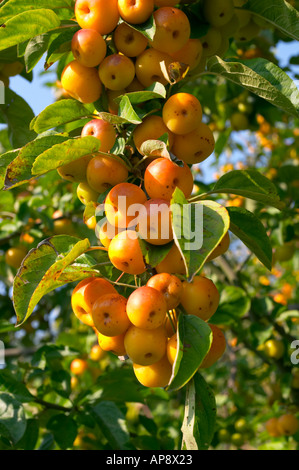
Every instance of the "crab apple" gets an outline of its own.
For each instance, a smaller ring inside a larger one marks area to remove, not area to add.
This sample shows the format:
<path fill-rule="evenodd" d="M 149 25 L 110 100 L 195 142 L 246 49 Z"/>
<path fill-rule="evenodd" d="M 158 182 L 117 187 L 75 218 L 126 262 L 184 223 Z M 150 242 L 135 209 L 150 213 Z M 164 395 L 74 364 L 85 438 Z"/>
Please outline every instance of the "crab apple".
<path fill-rule="evenodd" d="M 102 93 L 102 84 L 99 78 L 97 70 L 91 67 L 86 67 L 78 62 L 77 60 L 72 60 L 63 70 L 61 77 L 61 86 L 71 97 L 85 104 L 92 103 L 98 100 Z"/>
<path fill-rule="evenodd" d="M 19 269 L 21 265 L 23 260 L 27 254 L 27 249 L 24 247 L 20 246 L 12 247 L 7 250 L 5 254 L 5 263 L 9 266 L 15 269 Z"/>
<path fill-rule="evenodd" d="M 94 325 L 91 313 L 94 302 L 100 297 L 106 294 L 111 293 L 117 293 L 116 289 L 114 288 L 112 284 L 104 279 L 91 277 L 83 280 L 79 282 L 72 292 L 71 301 L 72 309 L 75 315 L 80 321 L 88 326 L 94 326 Z"/>
<path fill-rule="evenodd" d="M 163 72 L 163 65 L 168 72 L 171 62 L 172 64 L 173 60 L 168 54 L 159 51 L 152 48 L 147 49 L 137 57 L 135 64 L 136 76 L 140 83 L 146 88 L 152 85 L 153 83 L 158 82 L 164 85 L 168 85 L 168 81 Z"/>
<path fill-rule="evenodd" d="M 54 220 L 53 225 L 53 231 L 54 235 L 62 235 L 60 234 L 66 235 L 77 236 L 73 223 L 71 219 L 64 218 L 60 218 L 62 219 Z"/>
<path fill-rule="evenodd" d="M 248 24 L 242 28 L 241 28 L 236 32 L 235 36 L 235 40 L 238 42 L 247 42 L 252 40 L 257 37 L 261 29 L 254 21 L 250 20 Z"/>
<path fill-rule="evenodd" d="M 183 290 L 181 298 L 181 304 L 186 312 L 188 314 L 197 316 L 207 322 L 214 314 L 218 308 L 220 297 L 219 292 L 212 280 L 202 276 L 195 276 L 191 282 L 183 281 Z"/>
<path fill-rule="evenodd" d="M 186 275 L 186 269 L 185 265 L 184 260 L 180 251 L 175 243 L 174 243 L 169 252 L 166 256 L 155 268 L 158 274 L 162 274 L 160 273 L 177 274 Z"/>
<path fill-rule="evenodd" d="M 264 344 L 264 345 L 263 349 L 267 357 L 272 358 L 278 360 L 282 358 L 284 354 L 285 350 L 285 348 L 284 344 L 282 340 L 276 339 L 268 339 Z"/>
<path fill-rule="evenodd" d="M 88 228 L 89 229 L 94 231 L 96 229 L 97 225 L 97 223 L 96 216 L 93 216 L 91 217 L 87 220 L 84 222 Z"/>
<path fill-rule="evenodd" d="M 136 364 L 133 364 L 133 370 L 138 381 L 144 386 L 150 388 L 165 388 L 168 384 L 171 378 L 172 372 L 172 367 L 168 360 L 167 355 L 159 361 L 153 364 L 148 366 L 144 366 Z"/>
<path fill-rule="evenodd" d="M 156 31 L 154 37 L 150 42 L 153 48 L 162 52 L 169 54 L 175 53 L 184 47 L 190 38 L 191 30 L 189 19 L 183 11 L 174 7 L 160 7 L 154 13 L 154 18 L 156 26 Z"/>
<path fill-rule="evenodd" d="M 106 55 L 107 51 L 106 43 L 103 37 L 96 30 L 88 29 L 81 29 L 75 33 L 72 39 L 71 46 L 72 52 L 75 59 L 82 65 L 88 67 L 95 67 L 99 65 L 104 59 Z"/>
<path fill-rule="evenodd" d="M 175 361 L 177 353 L 178 343 L 177 338 L 177 334 L 175 333 L 168 339 L 167 346 L 167 357 L 170 364 L 173 365 Z"/>
<path fill-rule="evenodd" d="M 91 313 L 96 330 L 106 336 L 118 336 L 126 332 L 130 325 L 130 321 L 126 311 L 127 299 L 123 296 L 117 293 L 110 294 L 108 293 L 100 297 L 93 304 Z"/>
<path fill-rule="evenodd" d="M 140 275 L 146 271 L 146 266 L 143 258 L 143 254 L 140 246 L 138 234 L 133 230 L 127 230 L 119 233 L 113 238 L 109 246 L 108 252 L 109 258 L 113 265 L 119 270 L 126 273 L 134 275 Z"/>
<path fill-rule="evenodd" d="M 236 9 L 234 14 L 235 14 L 238 20 L 238 23 L 239 29 L 243 28 L 248 25 L 252 18 L 252 16 L 251 12 L 244 10 L 238 10 Z"/>
<path fill-rule="evenodd" d="M 183 161 L 187 164 L 193 165 L 202 162 L 208 158 L 213 152 L 215 148 L 215 139 L 213 133 L 207 124 L 201 122 L 192 132 L 182 135 L 175 135 L 172 151 L 177 158 Z"/>
<path fill-rule="evenodd" d="M 193 70 L 199 63 L 202 57 L 203 49 L 200 39 L 195 39 L 191 38 L 193 39 L 189 39 L 185 46 L 176 52 L 170 54 L 175 61 L 183 63 L 189 66 L 190 70 Z"/>
<path fill-rule="evenodd" d="M 234 14 L 230 21 L 221 27 L 218 28 L 221 34 L 223 39 L 226 39 L 233 38 L 235 34 L 240 27 L 240 25 L 238 17 L 236 14 Z"/>
<path fill-rule="evenodd" d="M 133 138 L 135 146 L 140 154 L 144 155 L 141 149 L 143 143 L 149 140 L 159 140 L 163 135 L 168 134 L 169 147 L 171 150 L 174 140 L 174 136 L 172 132 L 168 129 L 163 120 L 161 116 L 155 115 L 150 115 L 145 118 L 142 123 L 136 126 L 133 132 Z M 156 150 L 154 154 L 155 157 L 162 156 L 160 151 Z"/>
<path fill-rule="evenodd" d="M 222 39 L 222 37 L 220 31 L 212 26 L 204 36 L 200 38 L 202 45 L 203 48 L 202 57 L 203 58 L 209 57 L 215 54 L 221 45 Z"/>
<path fill-rule="evenodd" d="M 221 241 L 209 256 L 207 260 L 208 262 L 211 261 L 227 252 L 228 248 L 229 250 L 230 242 L 230 237 L 228 232 L 226 232 L 226 233 Z"/>
<path fill-rule="evenodd" d="M 114 126 L 110 123 L 101 119 L 93 119 L 84 126 L 81 133 L 81 137 L 89 136 L 93 136 L 101 141 L 100 151 L 106 153 L 110 151 L 113 147 L 115 143 L 116 139 L 116 132 Z"/>
<path fill-rule="evenodd" d="M 88 164 L 86 173 L 87 181 L 90 187 L 94 190 L 101 194 L 110 188 L 117 184 L 125 181 L 128 177 L 128 171 L 121 158 L 111 157 L 99 155 L 92 158 Z"/>
<path fill-rule="evenodd" d="M 247 420 L 244 418 L 240 418 L 234 423 L 234 427 L 237 432 L 244 433 L 250 430 Z"/>
<path fill-rule="evenodd" d="M 126 333 L 124 341 L 126 352 L 129 357 L 135 364 L 144 365 L 144 366 L 153 364 L 161 359 L 166 354 L 167 338 L 165 328 L 161 326 L 155 329 L 145 329 L 139 328 L 134 325 L 129 327 Z"/>
<path fill-rule="evenodd" d="M 151 199 L 160 199 L 171 200 L 174 191 L 177 187 L 183 192 L 186 198 L 189 198 L 193 189 L 193 174 L 185 162 L 184 166 L 180 166 L 167 158 L 157 158 L 150 163 L 145 170 L 144 181 L 145 188 L 147 193 Z"/>
<path fill-rule="evenodd" d="M 102 36 L 111 33 L 116 27 L 119 21 L 118 0 L 76 0 L 75 7 L 75 14 L 76 20 L 81 28 L 92 29 L 98 31 Z"/>
<path fill-rule="evenodd" d="M 280 437 L 281 435 L 281 431 L 278 426 L 278 418 L 274 417 L 266 421 L 265 426 L 265 428 L 268 433 L 271 437 Z"/>
<path fill-rule="evenodd" d="M 131 27 L 127 23 L 122 23 L 115 29 L 113 37 L 114 43 L 118 51 L 128 57 L 136 57 L 140 55 L 146 48 L 148 44 L 147 38 L 141 33 Z"/>
<path fill-rule="evenodd" d="M 99 344 L 96 344 L 92 346 L 92 347 L 89 354 L 89 357 L 92 361 L 97 362 L 101 360 L 101 359 L 105 357 L 106 352 L 101 348 Z"/>
<path fill-rule="evenodd" d="M 193 131 L 201 124 L 202 118 L 202 108 L 198 99 L 193 95 L 189 93 L 176 93 L 167 100 L 163 107 L 162 114 L 163 120 L 168 129 L 175 134 L 184 135 Z"/>
<path fill-rule="evenodd" d="M 118 6 L 120 15 L 127 23 L 134 24 L 140 24 L 146 22 L 152 14 L 154 9 L 154 0 L 118 0 Z"/>
<path fill-rule="evenodd" d="M 126 89 L 126 91 L 127 93 L 143 91 L 144 90 L 144 86 L 140 83 L 136 76 L 135 77 L 131 83 Z"/>
<path fill-rule="evenodd" d="M 88 368 L 88 364 L 86 360 L 78 358 L 76 359 L 75 359 L 71 362 L 70 367 L 71 373 L 75 375 L 75 376 L 79 376 L 83 375 Z"/>
<path fill-rule="evenodd" d="M 106 57 L 102 62 L 99 67 L 98 72 L 101 82 L 110 90 L 116 91 L 121 90 L 125 88 L 130 85 L 133 80 L 135 76 L 135 67 L 133 62 L 130 58 L 120 54 L 113 54 Z"/>
<path fill-rule="evenodd" d="M 137 289 L 129 296 L 127 304 L 127 315 L 132 324 L 139 328 L 153 330 L 163 325 L 165 321 L 167 311 L 167 307 L 165 299 L 162 293 L 152 287 L 146 286 L 142 286 Z"/>
<path fill-rule="evenodd" d="M 146 285 L 155 289 L 162 293 L 165 299 L 167 307 L 167 310 L 172 310 L 176 308 L 180 304 L 182 292 L 182 283 L 178 277 L 174 275 L 167 273 L 161 273 L 153 276 L 149 279 Z"/>
<path fill-rule="evenodd" d="M 96 234 L 101 243 L 104 247 L 109 248 L 112 239 L 119 233 L 125 229 L 118 228 L 112 225 L 107 221 L 105 223 L 105 221 L 95 228 L 98 230 Z"/>
<path fill-rule="evenodd" d="M 58 174 L 64 179 L 71 182 L 76 182 L 80 183 L 82 182 L 86 182 L 86 177 L 87 169 L 88 165 L 92 158 L 89 154 L 83 157 L 72 162 L 66 164 L 62 166 L 57 169 Z"/>
<path fill-rule="evenodd" d="M 105 211 L 108 222 L 112 225 L 118 228 L 127 228 L 134 225 L 137 225 L 137 218 L 140 209 L 147 200 L 147 196 L 143 190 L 137 185 L 130 183 L 120 183 L 112 188 L 105 199 Z"/>
<path fill-rule="evenodd" d="M 19 61 L 14 61 L 16 62 L 9 63 L 5 63 L 2 68 L 1 70 L 2 74 L 6 76 L 7 77 L 14 77 L 18 75 L 22 72 L 24 68 L 24 64 L 23 64 Z"/>
<path fill-rule="evenodd" d="M 289 242 L 287 242 L 281 245 L 276 247 L 274 251 L 274 260 L 280 262 L 285 262 L 291 260 L 294 255 L 295 251 L 295 245 L 293 241 Z"/>
<path fill-rule="evenodd" d="M 235 446 L 239 448 L 240 447 L 243 445 L 244 445 L 244 435 L 243 435 L 240 433 L 233 433 L 231 436 L 231 443 Z"/>
<path fill-rule="evenodd" d="M 234 131 L 239 131 L 248 129 L 250 124 L 247 115 L 241 112 L 236 112 L 232 114 L 230 120 L 231 122 L 231 126 Z"/>
<path fill-rule="evenodd" d="M 140 213 L 138 217 L 138 224 L 136 229 L 141 238 L 145 240 L 150 244 L 159 246 L 167 244 L 173 240 L 172 222 L 171 219 L 170 203 L 168 200 L 160 199 L 150 199 L 144 203 L 143 208 L 145 210 L 140 210 Z"/>
<path fill-rule="evenodd" d="M 83 182 L 78 185 L 77 190 L 77 195 L 78 199 L 82 202 L 82 204 L 86 205 L 91 202 L 95 202 L 98 200 L 99 194 L 99 193 L 93 190 L 86 182 Z"/>
<path fill-rule="evenodd" d="M 278 418 L 277 426 L 282 435 L 287 436 L 291 436 L 295 434 L 296 434 L 299 429 L 299 422 L 296 416 L 288 413 L 283 415 Z"/>
<path fill-rule="evenodd" d="M 234 5 L 233 0 L 213 0 L 211 3 L 211 0 L 205 0 L 203 9 L 205 18 L 212 26 L 216 27 L 220 27 L 224 25 L 230 21 L 233 16 L 234 12 Z"/>
<path fill-rule="evenodd" d="M 226 349 L 226 341 L 225 336 L 221 329 L 215 325 L 209 324 L 210 330 L 211 328 L 213 334 L 211 346 L 209 351 L 203 360 L 200 366 L 200 369 L 205 369 L 210 367 L 216 363 L 223 355 Z"/>
<path fill-rule="evenodd" d="M 115 336 L 106 336 L 98 332 L 97 335 L 99 344 L 102 349 L 107 352 L 110 352 L 117 356 L 125 356 L 126 354 L 125 345 L 124 347 L 124 342 L 125 332 L 121 335 Z"/>
<path fill-rule="evenodd" d="M 221 430 L 220 428 L 217 434 L 219 441 L 219 442 L 224 443 L 229 443 L 231 439 L 231 434 L 226 428 L 222 428 Z"/>

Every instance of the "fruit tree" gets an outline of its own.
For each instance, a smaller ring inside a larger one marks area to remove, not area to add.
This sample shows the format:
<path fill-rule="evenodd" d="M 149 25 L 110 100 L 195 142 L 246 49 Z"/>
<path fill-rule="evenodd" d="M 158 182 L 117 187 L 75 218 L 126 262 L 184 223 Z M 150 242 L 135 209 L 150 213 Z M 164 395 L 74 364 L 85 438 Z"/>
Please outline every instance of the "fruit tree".
<path fill-rule="evenodd" d="M 0 5 L 0 282 L 0 450 L 139 450 L 180 451 L 253 449 L 299 450 L 299 357 L 298 252 L 299 124 L 298 57 L 299 17 L 297 0 L 51 0 L 1 0 Z M 36 116 L 16 82 L 30 84 L 32 99 L 37 93 L 34 79 L 41 67 L 54 99 Z"/>

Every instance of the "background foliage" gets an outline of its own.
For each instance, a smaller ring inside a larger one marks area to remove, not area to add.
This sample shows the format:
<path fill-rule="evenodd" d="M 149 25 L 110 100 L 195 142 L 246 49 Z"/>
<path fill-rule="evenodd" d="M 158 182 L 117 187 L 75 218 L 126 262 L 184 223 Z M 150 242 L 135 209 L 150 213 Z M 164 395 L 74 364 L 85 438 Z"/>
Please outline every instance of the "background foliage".
<path fill-rule="evenodd" d="M 266 420 L 287 412 L 298 414 L 299 398 L 298 365 L 291 363 L 292 344 L 298 337 L 299 321 L 298 298 L 298 167 L 297 150 L 299 146 L 298 91 L 292 79 L 299 79 L 292 67 L 298 64 L 298 56 L 291 57 L 289 65 L 281 69 L 276 53 L 277 44 L 298 40 L 298 12 L 282 0 L 249 1 L 245 7 L 263 20 L 263 27 L 257 36 L 244 44 L 232 39 L 225 57 L 212 56 L 204 69 L 173 85 L 173 89 L 192 93 L 201 100 L 206 120 L 216 137 L 216 147 L 208 174 L 198 165 L 193 168 L 196 188 L 193 197 L 194 202 L 210 200 L 227 208 L 230 218 L 231 246 L 227 254 L 211 263 L 205 263 L 205 256 L 196 258 L 196 265 L 188 264 L 192 274 L 202 267 L 205 274 L 215 282 L 221 294 L 220 305 L 212 321 L 224 329 L 227 340 L 227 351 L 221 360 L 185 387 L 175 387 L 169 390 L 144 388 L 136 380 L 130 364 L 109 354 L 95 360 L 91 353 L 96 336 L 73 315 L 70 303 L 71 292 L 79 280 L 97 272 L 114 281 L 119 276 L 104 252 L 88 252 L 89 247 L 98 245 L 94 231 L 85 223 L 91 215 L 76 197 L 76 184 L 62 180 L 56 170 L 60 164 L 99 150 L 95 138 L 78 139 L 82 126 L 96 110 L 107 113 L 104 97 L 94 105 L 85 105 L 64 97 L 59 82 L 64 65 L 71 60 L 70 41 L 78 27 L 73 25 L 73 0 L 52 0 L 50 9 L 48 2 L 3 0 L 0 9 L 1 22 L 7 25 L 0 30 L 0 63 L 19 61 L 23 63 L 22 77 L 30 82 L 34 68 L 40 61 L 57 73 L 57 81 L 48 84 L 56 91 L 56 101 L 37 116 L 23 98 L 7 87 L 5 91 L 5 104 L 0 106 L 0 179 L 3 190 L 0 194 L 0 336 L 5 348 L 5 365 L 0 372 L 0 448 L 4 450 L 108 449 L 176 450 L 188 441 L 188 425 L 184 419 L 185 409 L 197 395 L 202 399 L 196 410 L 196 441 L 199 448 L 223 449 L 298 450 L 299 432 L 291 437 L 270 437 L 265 428 Z M 118 116 L 109 117 L 115 125 L 135 126 L 146 112 L 165 99 L 165 87 L 157 85 L 149 90 L 121 98 Z M 192 20 L 194 38 L 205 34 L 204 23 L 199 15 L 198 2 L 187 2 L 183 6 Z M 5 256 L 10 247 L 21 247 L 30 254 L 21 271 L 7 264 Z M 82 375 L 76 377 L 69 367 L 74 358 L 83 358 L 89 366 Z M 272 358 L 265 346 L 268 339 L 278 340 L 283 346 L 283 354 Z M 119 139 L 116 150 L 126 159 L 123 140 Z M 141 112 L 138 103 L 147 101 Z M 120 282 L 132 282 L 124 276 Z M 149 26 L 144 34 L 152 34 Z M 51 244 L 43 242 L 50 237 Z"/>

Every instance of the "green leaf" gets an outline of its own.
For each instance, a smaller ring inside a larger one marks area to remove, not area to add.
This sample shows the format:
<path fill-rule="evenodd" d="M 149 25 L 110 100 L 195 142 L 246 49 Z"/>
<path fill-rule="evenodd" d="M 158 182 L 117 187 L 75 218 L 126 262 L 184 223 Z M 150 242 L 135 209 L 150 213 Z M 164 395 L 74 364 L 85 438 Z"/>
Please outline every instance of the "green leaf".
<path fill-rule="evenodd" d="M 65 54 L 71 51 L 71 41 L 74 34 L 78 31 L 78 27 L 71 28 L 61 29 L 50 42 L 48 49 L 46 58 L 45 63 L 45 68 L 47 69 L 57 61 Z"/>
<path fill-rule="evenodd" d="M 272 268 L 272 248 L 271 243 L 264 226 L 260 220 L 252 213 L 243 208 L 233 207 L 227 207 L 231 221 L 230 226 L 230 231 L 232 232 L 247 246 L 249 250 L 253 252 L 260 261 L 270 272 Z"/>
<path fill-rule="evenodd" d="M 169 146 L 168 135 L 167 133 L 162 135 L 159 140 L 147 140 L 143 142 L 140 148 L 141 153 L 146 157 L 152 157 L 156 155 L 163 156 L 163 157 L 173 161 L 180 166 L 183 165 L 182 161 L 178 160 L 168 149 Z M 164 136 L 165 138 L 166 141 L 164 141 Z"/>
<path fill-rule="evenodd" d="M 9 129 L 9 136 L 13 147 L 18 148 L 23 146 L 36 137 L 36 135 L 29 127 L 30 122 L 34 116 L 34 114 L 31 108 L 24 99 L 10 89 L 6 89 L 5 94 L 5 103 L 0 106 L 0 115 L 7 124 Z"/>
<path fill-rule="evenodd" d="M 129 101 L 133 104 L 139 104 L 155 99 L 165 99 L 166 97 L 166 88 L 161 83 L 157 82 L 155 82 L 149 87 L 142 91 L 134 92 L 127 93 L 126 95 L 129 99 Z M 115 102 L 119 103 L 124 95 L 122 95 L 116 98 L 115 97 Z"/>
<path fill-rule="evenodd" d="M 128 450 L 130 447 L 129 440 L 130 442 L 130 435 L 127 429 L 126 424 L 125 417 L 118 407 L 113 402 L 109 401 L 103 401 L 98 404 L 92 408 L 93 414 L 94 414 L 100 428 L 107 439 L 112 449 L 117 450 Z"/>
<path fill-rule="evenodd" d="M 68 140 L 69 137 L 58 134 L 38 138 L 23 147 L 18 153 L 15 159 L 7 167 L 5 183 L 5 189 L 10 189 L 26 182 L 33 178 L 32 171 L 32 166 L 36 158 L 45 151 L 53 146 L 65 141 Z"/>
<path fill-rule="evenodd" d="M 39 437 L 39 424 L 38 419 L 32 418 L 33 419 L 28 419 L 26 425 L 26 431 L 23 436 L 21 440 L 17 442 L 17 449 L 26 450 L 34 450 Z"/>
<path fill-rule="evenodd" d="M 171 391 L 180 389 L 190 381 L 198 369 L 211 346 L 212 338 L 212 333 L 210 328 L 207 323 L 198 317 L 182 313 L 179 315 L 178 324 L 177 337 L 178 341 L 177 356 L 173 368 L 173 372 L 167 390 Z"/>
<path fill-rule="evenodd" d="M 43 34 L 60 26 L 60 21 L 57 15 L 51 9 L 40 9 L 38 10 L 26 11 L 19 14 L 8 20 L 4 24 L 0 29 L 0 50 L 3 50 L 7 48 L 18 44 L 39 35 Z"/>
<path fill-rule="evenodd" d="M 119 106 L 119 117 L 126 120 L 129 123 L 136 124 L 138 124 L 142 123 L 142 119 L 140 118 L 134 109 L 132 105 L 128 96 L 127 95 L 123 95 L 120 101 Z"/>
<path fill-rule="evenodd" d="M 7 332 L 14 331 L 15 329 L 15 327 L 10 321 L 2 319 L 0 322 L 0 333 L 2 334 Z M 0 358 L 1 356 L 1 349 L 0 351 Z"/>
<path fill-rule="evenodd" d="M 3 392 L 9 392 L 17 400 L 23 403 L 30 402 L 34 400 L 34 398 L 23 383 L 19 379 L 19 377 L 15 377 L 9 369 L 5 369 L 0 371 L 0 390 Z"/>
<path fill-rule="evenodd" d="M 260 17 L 266 20 L 288 36 L 296 40 L 299 40 L 299 14 L 297 10 L 290 5 L 290 3 L 282 0 L 263 0 L 262 2 L 259 0 L 248 0 L 242 9 L 250 11 Z"/>
<path fill-rule="evenodd" d="M 145 22 L 141 24 L 135 24 L 127 23 L 129 26 L 142 34 L 149 40 L 153 40 L 154 36 L 156 32 L 156 26 L 153 15 L 151 15 L 151 17 Z"/>
<path fill-rule="evenodd" d="M 142 392 L 139 386 L 132 368 L 116 368 L 118 369 L 108 371 L 104 374 L 101 374 L 95 385 L 96 394 L 101 388 L 101 393 L 100 398 L 104 401 L 109 400 L 115 403 L 134 402 L 143 402 L 143 397 Z M 122 394 L 119 393 L 119 385 L 120 381 L 122 385 Z M 89 401 L 89 397 L 85 398 Z"/>
<path fill-rule="evenodd" d="M 167 243 L 166 245 L 158 246 L 151 244 L 140 238 L 139 239 L 139 243 L 141 247 L 142 253 L 145 261 L 147 265 L 151 267 L 155 267 L 166 257 L 170 250 L 173 245 L 173 242 Z"/>
<path fill-rule="evenodd" d="M 106 112 L 99 112 L 98 114 L 100 118 L 116 126 L 122 126 L 120 125 L 130 124 L 130 120 L 129 122 L 126 117 L 121 117 L 123 116 L 116 115 Z"/>
<path fill-rule="evenodd" d="M 37 157 L 32 167 L 32 175 L 41 175 L 83 157 L 94 153 L 100 150 L 101 143 L 99 139 L 91 136 L 73 139 L 70 139 L 60 144 L 57 144 L 45 151 Z"/>
<path fill-rule="evenodd" d="M 51 417 L 47 424 L 47 428 L 53 433 L 55 440 L 61 449 L 65 450 L 71 448 L 76 437 L 78 432 L 77 424 L 71 416 L 63 414 L 58 414 L 52 417 Z"/>
<path fill-rule="evenodd" d="M 45 8 L 49 8 L 49 0 L 8 0 L 0 9 L 0 14 L 1 22 L 4 22 L 13 17 L 23 12 L 38 9 Z M 72 0 L 52 0 L 51 3 L 51 9 L 69 8 L 72 7 Z"/>
<path fill-rule="evenodd" d="M 234 170 L 227 173 L 220 178 L 212 189 L 208 194 L 233 194 L 245 197 L 280 209 L 284 208 L 284 203 L 281 202 L 277 193 L 277 188 L 271 181 L 256 170 Z"/>
<path fill-rule="evenodd" d="M 201 270 L 205 262 L 216 246 L 219 244 L 229 228 L 229 218 L 228 213 L 225 207 L 213 201 L 204 201 L 193 204 L 188 203 L 182 192 L 177 188 L 174 193 L 171 201 L 172 223 L 175 242 L 179 249 L 185 261 L 186 271 L 187 278 L 191 279 Z"/>
<path fill-rule="evenodd" d="M 16 444 L 23 436 L 26 430 L 26 421 L 24 409 L 21 403 L 17 400 L 10 394 L 1 392 L 0 395 L 0 434 L 1 434 L 14 444 Z"/>
<path fill-rule="evenodd" d="M 39 244 L 37 248 L 32 249 L 25 258 L 14 280 L 13 291 L 13 301 L 15 310 L 17 317 L 17 325 L 21 325 L 31 314 L 36 306 L 43 296 L 61 286 L 71 282 L 79 281 L 97 273 L 93 268 L 86 263 L 82 263 L 78 262 L 80 256 L 88 250 L 90 243 L 88 239 L 82 240 L 70 236 L 60 235 L 48 239 Z M 76 259 L 76 264 L 71 265 Z"/>
<path fill-rule="evenodd" d="M 182 427 L 182 450 L 208 450 L 214 436 L 216 423 L 216 401 L 212 390 L 201 375 L 198 372 L 194 377 L 192 381 L 188 383 L 186 390 L 185 411 Z"/>
<path fill-rule="evenodd" d="M 46 107 L 31 123 L 31 128 L 37 133 L 41 133 L 46 131 L 63 125 L 77 120 L 89 117 L 92 119 L 92 110 L 86 106 L 82 104 L 76 100 L 72 99 L 66 99 L 64 100 L 58 101 Z"/>
<path fill-rule="evenodd" d="M 35 66 L 43 56 L 47 49 L 51 35 L 51 33 L 46 33 L 35 37 L 30 40 L 27 45 L 25 50 L 24 57 L 26 68 L 27 73 L 33 70 Z"/>
<path fill-rule="evenodd" d="M 7 173 L 7 168 L 12 161 L 16 158 L 19 152 L 19 150 L 13 150 L 5 153 L 0 156 L 0 189 L 2 189 L 4 185 L 5 181 L 6 171 Z"/>
<path fill-rule="evenodd" d="M 235 326 L 239 324 L 239 320 L 243 317 L 248 313 L 250 309 L 251 303 L 250 299 L 242 288 L 234 286 L 225 286 L 222 290 L 220 296 L 220 300 L 218 308 L 211 321 L 211 323 L 221 325 L 231 325 Z"/>
<path fill-rule="evenodd" d="M 299 92 L 293 80 L 282 70 L 276 65 L 263 58 L 245 60 L 229 59 L 225 61 L 214 55 L 207 63 L 208 72 L 221 76 L 239 85 L 293 116 L 298 117 L 299 105 Z"/>

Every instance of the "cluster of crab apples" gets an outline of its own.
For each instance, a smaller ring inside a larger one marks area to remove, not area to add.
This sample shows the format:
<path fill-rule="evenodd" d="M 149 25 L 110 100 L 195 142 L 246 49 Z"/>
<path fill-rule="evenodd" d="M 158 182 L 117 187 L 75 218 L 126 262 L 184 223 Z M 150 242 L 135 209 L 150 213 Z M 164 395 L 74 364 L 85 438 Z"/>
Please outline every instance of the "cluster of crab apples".
<path fill-rule="evenodd" d="M 200 101 L 190 93 L 178 92 L 164 98 L 160 110 L 145 116 L 141 123 L 127 129 L 125 124 L 120 127 L 113 124 L 113 120 L 97 115 L 82 127 L 81 137 L 92 136 L 101 140 L 100 151 L 61 166 L 57 171 L 62 178 L 77 183 L 77 196 L 84 205 L 103 208 L 100 224 L 93 224 L 100 243 L 107 252 L 111 263 L 121 273 L 134 276 L 130 295 L 126 297 L 117 291 L 117 283 L 100 275 L 82 280 L 74 289 L 71 302 L 73 311 L 80 321 L 94 329 L 98 343 L 103 350 L 131 360 L 136 377 L 142 385 L 149 387 L 165 387 L 170 381 L 178 350 L 177 317 L 182 314 L 196 315 L 207 323 L 218 309 L 219 293 L 215 284 L 203 275 L 197 275 L 191 281 L 186 279 L 185 261 L 175 241 L 172 227 L 171 204 L 174 191 L 179 187 L 187 201 L 193 192 L 194 184 L 192 165 L 201 163 L 213 153 L 215 146 L 214 136 L 208 125 L 203 122 L 203 111 Z M 108 97 L 109 111 L 113 115 L 118 113 L 116 97 L 132 91 L 142 91 L 156 81 L 166 85 L 165 66 L 175 61 L 184 61 L 191 70 L 201 60 L 203 49 L 201 42 L 190 38 L 191 27 L 187 15 L 172 1 L 128 1 L 76 0 L 75 15 L 80 28 L 73 38 L 72 47 L 74 58 L 64 69 L 61 80 L 62 86 L 71 97 L 85 103 L 97 102 L 104 88 Z M 213 336 L 211 347 L 200 368 L 210 367 L 223 355 L 226 345 L 224 334 L 218 326 L 209 323 Z M 168 245 L 167 253 L 154 268 L 146 263 L 140 240 L 157 247 Z M 157 31 L 153 40 L 148 40 L 136 27 L 149 19 L 153 15 Z M 227 251 L 231 242 L 227 233 L 208 258 L 209 262 Z M 127 145 L 131 150 L 129 159 L 117 153 L 117 141 L 120 132 L 127 137 Z"/>

